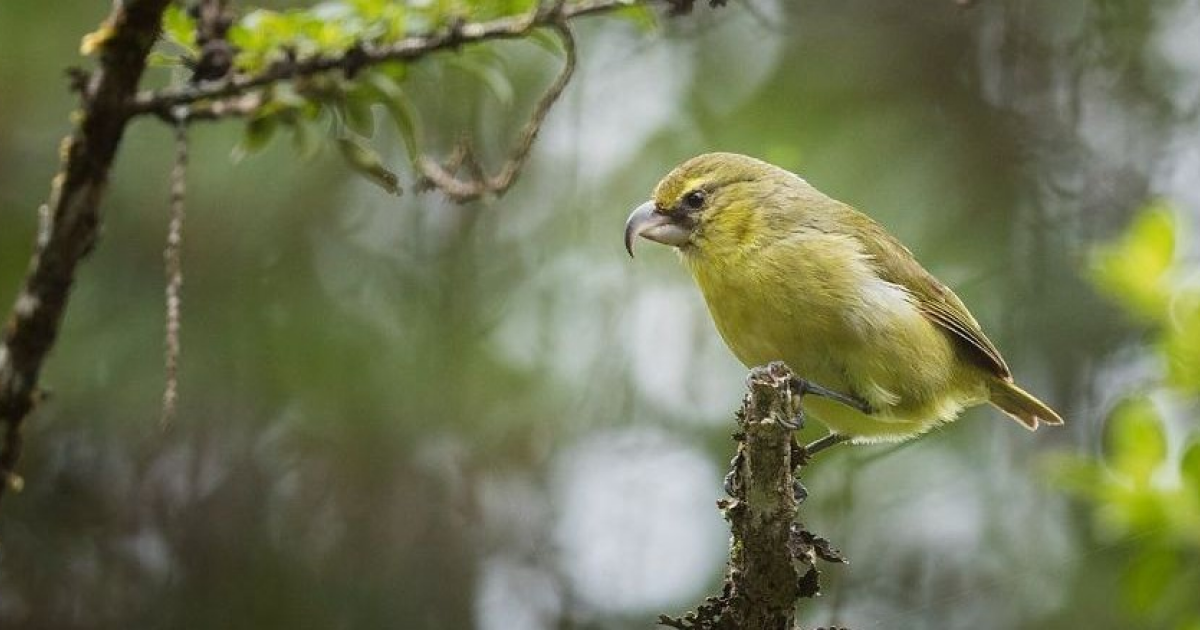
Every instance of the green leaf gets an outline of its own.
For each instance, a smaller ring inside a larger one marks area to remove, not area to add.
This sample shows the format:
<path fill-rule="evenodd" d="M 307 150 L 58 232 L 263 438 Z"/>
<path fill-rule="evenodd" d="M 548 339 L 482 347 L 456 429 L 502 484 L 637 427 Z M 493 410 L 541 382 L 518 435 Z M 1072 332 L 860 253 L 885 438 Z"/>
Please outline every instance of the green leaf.
<path fill-rule="evenodd" d="M 487 88 L 502 106 L 510 108 L 514 99 L 514 90 L 507 76 L 494 66 L 485 64 L 468 57 L 459 57 L 450 62 L 452 66 L 456 67 L 473 76 Z"/>
<path fill-rule="evenodd" d="M 632 4 L 632 5 L 619 9 L 612 14 L 615 16 L 626 20 L 631 23 L 640 31 L 644 33 L 649 33 L 654 31 L 658 28 L 659 22 L 657 16 L 649 6 L 645 4 Z"/>
<path fill-rule="evenodd" d="M 359 34 L 359 38 L 385 42 L 393 41 L 405 36 L 405 27 L 408 8 L 407 4 L 390 0 L 349 0 L 348 4 L 362 23 L 366 25 Z"/>
<path fill-rule="evenodd" d="M 264 29 L 252 27 L 254 21 L 251 17 L 261 12 L 257 11 L 249 14 L 240 22 L 232 26 L 228 34 L 228 39 L 238 52 L 235 58 L 235 66 L 240 70 L 247 72 L 255 72 L 264 69 L 267 64 L 268 56 L 272 49 L 272 41 Z"/>
<path fill-rule="evenodd" d="M 297 91 L 294 84 L 289 82 L 275 84 L 269 87 L 266 92 L 267 102 L 263 105 L 266 107 L 277 107 L 281 109 L 294 110 L 300 110 L 312 103 Z"/>
<path fill-rule="evenodd" d="M 526 39 L 530 42 L 535 44 L 557 57 L 561 56 L 564 52 L 562 42 L 559 36 L 555 34 L 552 30 L 545 28 L 541 28 L 533 30 Z"/>
<path fill-rule="evenodd" d="M 278 116 L 269 115 L 253 117 L 247 122 L 245 130 L 240 142 L 233 150 L 233 161 L 239 161 L 245 157 L 259 152 L 269 144 L 278 126 L 279 120 Z"/>
<path fill-rule="evenodd" d="M 163 33 L 169 41 L 192 52 L 197 52 L 196 38 L 196 23 L 188 14 L 186 10 L 178 4 L 172 3 L 167 8 L 163 15 L 162 27 Z"/>
<path fill-rule="evenodd" d="M 395 124 L 404 143 L 410 160 L 416 160 L 419 154 L 420 138 L 415 107 L 393 77 L 387 74 L 376 72 L 371 72 L 365 76 L 365 85 L 369 88 L 374 90 L 378 96 L 380 103 L 384 105 Z"/>
<path fill-rule="evenodd" d="M 1107 427 L 1107 436 L 1112 464 L 1115 470 L 1139 487 L 1148 487 L 1152 476 L 1166 458 L 1167 446 L 1160 415 L 1149 399 L 1142 397 L 1135 397 L 1122 402 L 1114 412 Z"/>
<path fill-rule="evenodd" d="M 169 68 L 178 67 L 184 64 L 181 56 L 168 54 L 158 51 L 151 51 L 147 57 L 147 63 L 150 67 Z"/>
<path fill-rule="evenodd" d="M 342 19 L 342 12 L 331 8 L 326 11 L 315 11 L 311 13 L 297 13 L 301 36 L 297 41 L 311 44 L 315 48 L 315 52 L 328 53 L 332 54 L 346 50 L 355 43 L 357 34 L 350 29 L 346 21 Z M 332 5 L 327 3 L 313 8 L 316 9 Z"/>
<path fill-rule="evenodd" d="M 442 10 L 447 13 L 476 21 L 483 21 L 523 14 L 531 14 L 537 6 L 539 0 L 474 0 L 470 3 L 458 2 L 443 2 L 444 6 Z"/>
<path fill-rule="evenodd" d="M 357 90 L 346 94 L 340 105 L 340 110 L 346 125 L 357 134 L 367 138 L 373 137 L 375 132 L 375 120 L 370 101 L 364 91 Z"/>
<path fill-rule="evenodd" d="M 402 62 L 391 62 L 377 65 L 370 71 L 374 74 L 382 74 L 394 82 L 397 83 L 404 81 L 408 75 L 408 65 Z"/>
<path fill-rule="evenodd" d="M 1142 209 L 1124 236 L 1116 242 L 1098 249 L 1092 267 L 1093 275 L 1098 285 L 1137 315 L 1155 322 L 1164 320 L 1170 298 L 1167 274 L 1173 260 L 1175 240 L 1175 224 L 1171 208 L 1164 202 L 1156 202 Z"/>
<path fill-rule="evenodd" d="M 317 118 L 297 117 L 292 121 L 293 133 L 293 144 L 302 159 L 310 160 L 321 150 L 321 134 L 316 130 Z"/>
<path fill-rule="evenodd" d="M 402 193 L 397 175 L 385 167 L 378 153 L 364 142 L 357 138 L 349 136 L 338 137 L 338 144 L 343 156 L 348 164 L 355 170 L 390 194 L 397 195 Z"/>

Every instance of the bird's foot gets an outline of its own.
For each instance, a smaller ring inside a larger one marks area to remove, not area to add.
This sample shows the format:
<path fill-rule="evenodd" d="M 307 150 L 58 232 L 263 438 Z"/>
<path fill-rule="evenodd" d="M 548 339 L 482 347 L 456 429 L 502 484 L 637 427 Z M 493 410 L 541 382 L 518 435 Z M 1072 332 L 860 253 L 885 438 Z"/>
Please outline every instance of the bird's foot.
<path fill-rule="evenodd" d="M 780 422 L 782 426 L 790 430 L 797 431 L 803 428 L 805 419 L 805 414 L 802 408 L 797 404 L 795 416 Z"/>
<path fill-rule="evenodd" d="M 829 399 L 855 409 L 865 414 L 874 413 L 869 403 L 859 398 L 832 390 L 808 380 L 798 377 L 792 377 L 791 386 L 795 395 L 801 397 L 810 394 Z"/>
<path fill-rule="evenodd" d="M 793 496 L 796 503 L 801 504 L 805 501 L 808 495 L 808 492 L 806 488 L 802 483 L 799 478 L 793 478 Z"/>
<path fill-rule="evenodd" d="M 848 441 L 852 438 L 848 436 L 834 433 L 830 433 L 825 436 L 814 441 L 805 446 L 801 447 L 799 455 L 800 458 L 799 465 L 804 465 L 816 454 L 829 448 Z"/>

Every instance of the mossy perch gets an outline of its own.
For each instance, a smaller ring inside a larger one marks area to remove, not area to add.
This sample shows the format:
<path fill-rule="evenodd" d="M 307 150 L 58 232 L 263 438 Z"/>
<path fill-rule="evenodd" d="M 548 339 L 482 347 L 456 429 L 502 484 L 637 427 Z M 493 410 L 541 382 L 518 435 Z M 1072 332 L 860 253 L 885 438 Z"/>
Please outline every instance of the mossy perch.
<path fill-rule="evenodd" d="M 737 415 L 739 430 L 734 437 L 738 444 L 726 485 L 731 497 L 717 502 L 731 526 L 730 556 L 721 595 L 709 597 L 694 611 L 677 618 L 660 615 L 659 624 L 686 630 L 790 630 L 795 627 L 796 601 L 819 594 L 817 559 L 842 563 L 846 562 L 827 541 L 804 530 L 797 521 L 798 507 L 794 471 L 808 460 L 806 451 L 794 441 L 794 432 L 789 427 L 799 408 L 799 397 L 794 389 L 797 379 L 782 362 L 752 369 L 748 378 L 748 392 Z"/>

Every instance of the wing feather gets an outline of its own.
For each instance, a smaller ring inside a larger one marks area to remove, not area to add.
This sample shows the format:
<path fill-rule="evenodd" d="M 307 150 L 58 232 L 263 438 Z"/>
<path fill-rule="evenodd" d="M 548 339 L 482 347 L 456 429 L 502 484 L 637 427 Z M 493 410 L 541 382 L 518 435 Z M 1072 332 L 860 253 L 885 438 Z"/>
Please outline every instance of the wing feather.
<path fill-rule="evenodd" d="M 881 278 L 906 288 L 915 299 L 920 312 L 933 323 L 945 331 L 981 366 L 1003 379 L 1011 379 L 1011 373 L 1000 353 L 959 298 L 921 266 L 909 250 L 870 218 L 854 211 L 858 216 L 866 220 L 870 238 L 861 239 L 864 251 L 873 258 Z"/>

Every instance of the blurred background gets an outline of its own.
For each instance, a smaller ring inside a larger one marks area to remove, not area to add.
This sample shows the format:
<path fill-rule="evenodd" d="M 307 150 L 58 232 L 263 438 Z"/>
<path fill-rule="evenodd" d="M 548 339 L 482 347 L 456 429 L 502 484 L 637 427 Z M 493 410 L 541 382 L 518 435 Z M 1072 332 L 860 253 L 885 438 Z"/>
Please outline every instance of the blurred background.
<path fill-rule="evenodd" d="M 729 532 L 717 509 L 745 372 L 722 345 L 688 276 L 665 247 L 644 247 L 636 261 L 624 255 L 620 234 L 625 216 L 673 165 L 701 151 L 734 150 L 776 162 L 881 221 L 967 302 L 1025 385 L 1063 413 L 1068 425 L 1031 434 L 983 407 L 910 445 L 839 448 L 807 469 L 805 523 L 843 550 L 852 563 L 825 570 L 824 596 L 800 603 L 803 624 L 877 628 L 1200 628 L 1200 447 L 1196 447 L 1200 351 L 1197 227 L 1200 222 L 1200 3 L 1195 0 L 981 0 L 964 9 L 952 0 L 742 1 L 647 27 L 603 16 L 578 23 L 580 70 L 551 114 L 519 183 L 502 199 L 456 207 L 435 194 L 415 195 L 395 130 L 380 121 L 374 142 L 411 192 L 395 198 L 353 174 L 329 145 L 307 160 L 286 136 L 247 156 L 239 122 L 193 126 L 191 134 L 179 417 L 161 430 L 163 298 L 170 130 L 148 118 L 129 129 L 110 182 L 102 242 L 82 268 L 59 342 L 43 374 L 54 397 L 27 422 L 23 492 L 6 496 L 0 516 L 0 628 L 640 628 L 694 606 L 720 583 Z M 81 63 L 78 41 L 107 15 L 107 2 L 0 2 L 0 306 L 14 302 L 73 104 L 62 70 Z M 498 156 L 561 61 L 532 43 L 506 42 L 487 54 L 501 82 L 443 61 L 413 67 L 405 82 L 431 138 L 446 145 L 464 132 Z"/>

